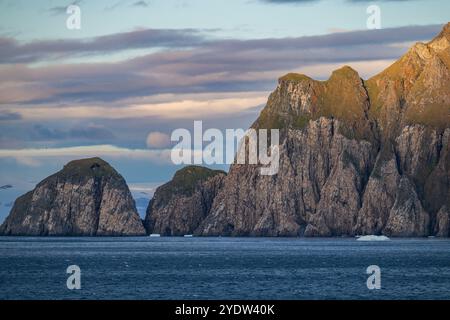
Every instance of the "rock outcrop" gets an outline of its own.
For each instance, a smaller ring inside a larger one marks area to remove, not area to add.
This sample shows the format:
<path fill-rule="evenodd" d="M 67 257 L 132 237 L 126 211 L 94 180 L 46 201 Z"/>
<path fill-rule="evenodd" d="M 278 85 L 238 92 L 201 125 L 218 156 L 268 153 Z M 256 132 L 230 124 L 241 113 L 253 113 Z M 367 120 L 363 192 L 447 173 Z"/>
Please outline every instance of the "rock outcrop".
<path fill-rule="evenodd" d="M 145 220 L 145 225 L 146 229 L 149 234 L 154 233 L 169 236 L 179 236 L 193 234 L 203 220 L 208 215 L 214 199 L 218 191 L 222 186 L 223 180 L 226 174 L 222 171 L 205 168 L 198 166 L 188 166 L 176 172 L 172 180 L 158 188 L 149 204 Z"/>
<path fill-rule="evenodd" d="M 145 235 L 145 230 L 137 212 L 134 201 L 123 177 L 106 162 L 98 158 L 70 161 L 62 170 L 40 182 L 33 190 L 18 198 L 15 202 L 10 214 L 0 228 L 0 234 L 7 235 L 42 236 L 130 236 Z"/>
<path fill-rule="evenodd" d="M 447 206 L 443 206 L 439 211 L 437 214 L 437 217 L 435 227 L 435 234 L 440 237 L 449 237 L 450 235 L 450 211 L 449 211 Z"/>
<path fill-rule="evenodd" d="M 349 66 L 335 71 L 327 81 L 316 81 L 304 75 L 290 74 L 280 78 L 278 87 L 270 96 L 267 104 L 252 128 L 280 128 L 280 162 L 278 175 L 261 176 L 258 165 L 232 165 L 208 215 L 196 231 L 197 235 L 266 236 L 348 236 L 362 234 L 385 234 L 391 236 L 449 236 L 450 161 L 450 24 L 446 24 L 440 35 L 430 42 L 417 44 L 393 65 L 366 82 Z"/>

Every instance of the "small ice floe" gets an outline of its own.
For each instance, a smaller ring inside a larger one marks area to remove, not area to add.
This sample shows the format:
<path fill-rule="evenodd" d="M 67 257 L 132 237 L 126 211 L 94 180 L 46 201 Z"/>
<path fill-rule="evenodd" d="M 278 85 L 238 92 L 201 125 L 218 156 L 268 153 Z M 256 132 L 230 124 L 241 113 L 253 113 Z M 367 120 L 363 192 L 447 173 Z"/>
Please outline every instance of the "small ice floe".
<path fill-rule="evenodd" d="M 190 234 L 189 234 L 183 236 L 186 238 L 190 238 L 194 236 Z"/>
<path fill-rule="evenodd" d="M 160 237 L 160 234 L 150 234 L 150 237 Z"/>
<path fill-rule="evenodd" d="M 360 241 L 385 241 L 390 240 L 387 236 L 381 235 L 380 236 L 376 235 L 367 235 L 363 236 L 357 236 L 357 240 Z"/>

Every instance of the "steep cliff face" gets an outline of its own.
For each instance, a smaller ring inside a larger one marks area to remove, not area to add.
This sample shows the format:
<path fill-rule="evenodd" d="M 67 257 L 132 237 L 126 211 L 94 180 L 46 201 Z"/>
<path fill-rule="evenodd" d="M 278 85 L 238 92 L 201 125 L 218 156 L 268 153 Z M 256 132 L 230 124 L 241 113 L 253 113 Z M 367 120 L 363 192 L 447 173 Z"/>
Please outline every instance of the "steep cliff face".
<path fill-rule="evenodd" d="M 188 166 L 176 172 L 176 173 L 171 181 L 158 188 L 149 204 L 145 220 L 145 226 L 148 233 L 155 233 L 168 236 L 180 236 L 189 234 L 193 234 L 203 219 L 208 215 L 214 198 L 221 187 L 226 172 L 195 166 Z"/>
<path fill-rule="evenodd" d="M 142 222 L 137 214 L 134 201 L 124 179 L 106 162 L 98 158 L 92 158 L 73 161 L 67 164 L 62 170 L 40 182 L 33 190 L 18 198 L 15 202 L 10 214 L 0 228 L 0 234 L 7 235 L 50 236 L 119 236 L 146 235 Z"/>
<path fill-rule="evenodd" d="M 281 129 L 279 173 L 273 176 L 261 176 L 257 165 L 233 165 L 206 218 L 195 233 L 202 235 L 333 236 L 364 234 L 385 234 L 391 236 L 425 236 L 430 235 L 449 236 L 450 181 L 450 24 L 447 24 L 439 36 L 427 44 L 416 44 L 402 58 L 380 74 L 366 81 L 348 66 L 335 71 L 328 81 L 315 81 L 303 75 L 289 74 L 280 79 L 279 84 L 253 127 Z"/>

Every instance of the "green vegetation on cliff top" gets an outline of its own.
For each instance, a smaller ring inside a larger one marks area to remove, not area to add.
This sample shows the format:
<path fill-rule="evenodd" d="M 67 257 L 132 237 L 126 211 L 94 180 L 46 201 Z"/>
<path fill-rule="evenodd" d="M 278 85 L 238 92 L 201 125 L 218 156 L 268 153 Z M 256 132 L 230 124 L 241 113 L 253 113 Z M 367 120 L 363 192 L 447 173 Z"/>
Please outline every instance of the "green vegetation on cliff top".
<path fill-rule="evenodd" d="M 447 102 L 449 94 L 447 77 L 442 76 L 441 84 L 429 87 L 430 77 L 436 81 L 437 75 L 442 74 L 442 70 L 434 64 L 424 65 L 420 56 L 429 51 L 436 55 L 442 63 L 443 70 L 450 68 L 450 49 L 440 49 L 436 52 L 432 47 L 433 41 L 441 41 L 438 45 L 442 45 L 442 37 L 450 38 L 450 24 L 446 25 L 441 35 L 428 44 L 417 44 L 402 57 L 382 72 L 366 81 L 360 78 L 357 72 L 350 67 L 346 66 L 334 71 L 328 80 L 324 81 L 315 80 L 303 74 L 289 73 L 281 77 L 279 81 L 281 88 L 291 88 L 292 83 L 299 86 L 299 92 L 306 92 L 309 100 L 307 107 L 303 105 L 301 111 L 287 105 L 286 94 L 279 91 L 274 92 L 253 127 L 260 128 L 285 128 L 302 129 L 306 127 L 310 120 L 315 120 L 321 117 L 334 118 L 341 121 L 343 130 L 346 136 L 365 139 L 371 136 L 370 130 L 371 122 L 378 122 L 382 128 L 389 117 L 391 108 L 397 108 L 406 124 L 419 124 L 439 129 L 447 128 L 450 123 L 450 106 Z M 279 104 L 283 104 L 284 108 L 278 109 Z M 405 101 L 411 102 L 404 108 Z"/>
<path fill-rule="evenodd" d="M 364 81 L 360 78 L 357 72 L 347 65 L 335 71 L 327 81 L 320 81 L 314 80 L 304 75 L 291 73 L 280 78 L 280 85 L 283 86 L 287 83 L 297 83 L 302 87 L 300 90 L 308 93 L 311 105 L 307 106 L 307 111 L 300 112 L 291 108 L 283 108 L 283 112 L 279 112 L 278 105 L 282 103 L 286 103 L 281 93 L 277 94 L 273 94 L 269 100 L 268 105 L 262 112 L 255 124 L 255 128 L 281 128 L 303 129 L 307 126 L 310 120 L 315 120 L 321 117 L 340 119 L 341 123 L 340 129 L 341 133 L 350 138 L 363 139 L 372 139 L 367 111 L 369 107 L 369 99 L 367 95 L 367 90 L 364 85 Z"/>
<path fill-rule="evenodd" d="M 64 166 L 63 169 L 41 181 L 38 185 L 46 184 L 50 182 L 75 180 L 88 179 L 92 177 L 97 178 L 112 177 L 117 182 L 118 186 L 124 184 L 125 181 L 121 175 L 108 163 L 102 159 L 98 157 L 89 158 L 76 160 L 71 161 Z"/>
<path fill-rule="evenodd" d="M 181 194 L 187 196 L 192 195 L 196 188 L 198 184 L 209 179 L 210 178 L 221 174 L 226 175 L 226 172 L 219 170 L 214 170 L 204 167 L 192 165 L 189 165 L 177 171 L 174 176 L 172 180 L 157 189 L 157 193 L 160 201 L 165 202 L 169 200 L 172 196 Z"/>

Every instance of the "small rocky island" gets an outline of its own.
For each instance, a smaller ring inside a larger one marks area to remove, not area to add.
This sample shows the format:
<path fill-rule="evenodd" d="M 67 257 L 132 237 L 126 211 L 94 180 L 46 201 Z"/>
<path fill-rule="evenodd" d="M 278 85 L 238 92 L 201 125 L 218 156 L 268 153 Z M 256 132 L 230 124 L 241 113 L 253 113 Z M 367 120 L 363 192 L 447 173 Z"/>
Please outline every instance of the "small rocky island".
<path fill-rule="evenodd" d="M 198 166 L 188 166 L 176 172 L 172 180 L 158 188 L 149 204 L 145 220 L 145 226 L 149 234 L 153 233 L 168 236 L 180 236 L 193 234 L 209 213 L 213 201 L 222 185 L 226 173 L 219 170 L 213 170 Z"/>
<path fill-rule="evenodd" d="M 146 234 L 141 220 L 137 212 L 133 198 L 123 177 L 106 162 L 99 158 L 89 158 L 70 162 L 60 171 L 48 177 L 42 181 L 31 191 L 23 195 L 16 200 L 9 215 L 0 228 L 0 235 L 47 236 L 138 236 Z"/>

